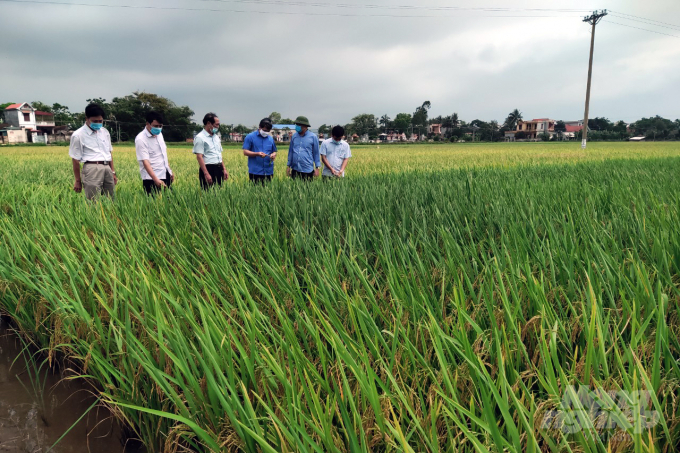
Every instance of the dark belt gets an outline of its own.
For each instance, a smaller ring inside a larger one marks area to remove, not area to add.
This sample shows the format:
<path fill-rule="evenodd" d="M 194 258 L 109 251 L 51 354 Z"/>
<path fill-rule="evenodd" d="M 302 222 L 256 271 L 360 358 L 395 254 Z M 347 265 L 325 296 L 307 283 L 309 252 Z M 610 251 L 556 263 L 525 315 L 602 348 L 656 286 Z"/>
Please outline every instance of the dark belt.
<path fill-rule="evenodd" d="M 90 164 L 101 165 L 109 165 L 109 162 L 105 161 L 88 161 L 84 162 L 84 165 Z"/>

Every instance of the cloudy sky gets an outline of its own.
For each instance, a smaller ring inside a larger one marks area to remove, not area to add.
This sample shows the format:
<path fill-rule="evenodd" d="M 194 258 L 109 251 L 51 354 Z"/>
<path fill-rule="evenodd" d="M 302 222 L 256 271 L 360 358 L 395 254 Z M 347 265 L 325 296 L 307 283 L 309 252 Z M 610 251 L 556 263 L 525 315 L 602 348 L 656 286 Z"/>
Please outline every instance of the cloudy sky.
<path fill-rule="evenodd" d="M 635 27 L 680 36 L 680 2 L 676 0 L 596 0 L 548 1 L 448 0 L 137 0 L 0 0 L 0 102 L 39 101 L 66 104 L 73 111 L 83 111 L 86 98 L 123 96 L 137 90 L 161 94 L 181 105 L 191 106 L 198 118 L 208 111 L 216 111 L 224 123 L 254 124 L 274 110 L 290 117 L 306 114 L 314 127 L 324 123 L 345 123 L 358 113 L 395 116 L 399 112 L 412 113 L 425 99 L 432 102 L 431 116 L 459 113 L 461 119 L 503 120 L 513 108 L 519 108 L 526 118 L 543 117 L 570 120 L 582 118 L 586 83 L 590 30 L 581 20 L 587 10 L 607 8 L 615 11 L 597 27 L 597 34 L 591 115 L 631 121 L 656 114 L 675 119 L 680 117 L 680 38 L 631 28 Z"/>

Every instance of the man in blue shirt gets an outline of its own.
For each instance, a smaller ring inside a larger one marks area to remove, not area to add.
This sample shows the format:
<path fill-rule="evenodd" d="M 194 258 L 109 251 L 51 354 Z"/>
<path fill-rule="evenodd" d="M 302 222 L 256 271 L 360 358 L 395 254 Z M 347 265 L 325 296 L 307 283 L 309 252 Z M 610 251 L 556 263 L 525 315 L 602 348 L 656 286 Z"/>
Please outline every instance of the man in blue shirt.
<path fill-rule="evenodd" d="M 299 116 L 295 121 L 296 131 L 290 142 L 287 167 L 287 175 L 295 179 L 310 180 L 319 175 L 318 168 L 321 167 L 318 137 L 313 133 L 309 131 L 310 124 L 307 118 L 303 116 Z"/>
<path fill-rule="evenodd" d="M 266 118 L 260 121 L 258 130 L 247 135 L 243 144 L 243 154 L 248 157 L 248 163 L 249 177 L 250 181 L 256 184 L 264 184 L 272 179 L 274 171 L 274 163 L 277 153 L 277 148 L 271 132 L 273 126 L 270 118 Z"/>

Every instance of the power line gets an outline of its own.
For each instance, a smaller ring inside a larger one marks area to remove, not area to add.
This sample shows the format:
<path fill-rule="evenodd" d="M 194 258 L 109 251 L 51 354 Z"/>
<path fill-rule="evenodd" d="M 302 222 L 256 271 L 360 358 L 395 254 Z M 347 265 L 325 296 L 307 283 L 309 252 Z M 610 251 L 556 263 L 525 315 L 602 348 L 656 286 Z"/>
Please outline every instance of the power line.
<path fill-rule="evenodd" d="M 661 25 L 643 20 L 634 19 L 625 17 L 617 14 L 612 14 L 612 16 L 621 19 L 640 23 L 653 26 L 656 27 L 664 28 L 676 31 L 680 31 L 680 27 L 673 27 L 665 25 Z"/>
<path fill-rule="evenodd" d="M 680 25 L 672 24 L 655 20 L 633 15 L 623 13 L 619 12 L 613 11 L 615 14 L 625 16 L 631 17 L 633 18 L 645 20 L 651 22 L 655 22 L 664 25 L 680 28 Z"/>
<path fill-rule="evenodd" d="M 624 24 L 619 23 L 608 20 L 605 20 L 606 23 L 618 25 L 626 27 L 644 31 L 671 37 L 678 38 L 680 39 L 680 36 L 670 34 L 656 31 Z"/>
<path fill-rule="evenodd" d="M 120 5 L 81 3 L 76 3 L 42 0 L 0 0 L 0 2 L 23 4 L 39 4 L 69 6 L 99 7 L 108 8 L 155 10 L 182 11 L 207 12 L 246 13 L 297 16 L 295 15 L 306 16 L 349 17 L 378 17 L 401 18 L 450 18 L 459 16 L 445 15 L 430 15 L 364 14 L 336 13 L 325 13 L 282 11 L 243 10 L 231 9 L 199 8 L 172 7 L 141 5 Z M 553 17 L 560 18 L 575 17 L 577 16 L 554 15 L 529 15 L 487 14 L 485 15 L 477 15 L 476 17 L 528 18 L 549 18 Z"/>
<path fill-rule="evenodd" d="M 264 5 L 290 6 L 346 8 L 355 9 L 378 9 L 401 10 L 417 10 L 440 11 L 472 11 L 495 12 L 563 12 L 576 13 L 590 11 L 583 9 L 551 8 L 525 8 L 513 7 L 509 8 L 491 7 L 469 7 L 447 6 L 399 5 L 354 4 L 313 2 L 301 1 L 269 0 L 199 0 L 206 2 L 235 3 L 240 3 Z"/>

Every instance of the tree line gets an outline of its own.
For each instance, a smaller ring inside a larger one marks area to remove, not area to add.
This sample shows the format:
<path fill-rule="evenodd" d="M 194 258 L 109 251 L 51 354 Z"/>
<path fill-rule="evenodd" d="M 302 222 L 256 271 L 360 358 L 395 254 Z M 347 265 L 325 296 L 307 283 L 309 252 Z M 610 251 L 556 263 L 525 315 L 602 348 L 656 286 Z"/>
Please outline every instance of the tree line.
<path fill-rule="evenodd" d="M 432 106 L 431 101 L 425 101 L 409 113 L 399 113 L 393 118 L 386 114 L 378 115 L 365 113 L 354 116 L 350 123 L 344 125 L 347 138 L 355 136 L 375 141 L 383 134 L 393 134 L 410 139 L 416 136 L 420 139 L 445 140 L 454 142 L 459 140 L 492 142 L 503 141 L 507 131 L 515 131 L 523 116 L 519 109 L 512 110 L 501 124 L 497 120 L 486 121 L 478 119 L 467 122 L 459 118 L 458 112 L 445 116 L 430 117 L 429 112 Z M 87 103 L 96 103 L 102 106 L 107 114 L 106 122 L 115 141 L 133 141 L 150 110 L 161 112 L 165 116 L 164 135 L 167 142 L 180 142 L 192 137 L 204 126 L 193 121 L 194 112 L 189 106 L 179 106 L 169 99 L 152 93 L 135 92 L 130 95 L 114 98 L 109 102 L 102 98 L 88 99 Z M 596 118 L 589 120 L 589 139 L 594 141 L 601 140 L 624 140 L 634 136 L 643 136 L 651 140 L 680 140 L 680 120 L 673 120 L 657 117 L 643 118 L 631 124 L 621 121 L 613 122 L 605 118 Z M 53 113 L 57 126 L 66 126 L 73 131 L 85 122 L 84 112 L 71 112 L 67 106 L 56 103 L 50 106 L 37 100 L 30 104 L 37 110 Z M 219 128 L 223 137 L 229 137 L 232 132 L 245 134 L 257 128 L 240 124 L 223 124 Z M 269 116 L 274 124 L 292 124 L 293 120 L 273 111 Z M 566 127 L 563 121 L 557 121 L 555 129 L 557 139 L 563 138 Z M 319 128 L 319 133 L 328 136 L 333 125 L 322 124 Z M 442 134 L 435 134 L 429 131 L 432 124 L 441 124 Z M 0 115 L 13 102 L 0 104 Z M 516 139 L 526 138 L 525 134 L 517 132 Z M 539 138 L 550 140 L 549 136 L 545 134 Z M 580 139 L 580 132 L 575 138 Z"/>

